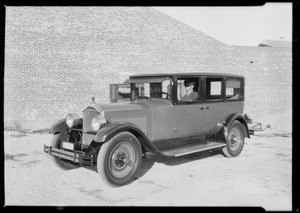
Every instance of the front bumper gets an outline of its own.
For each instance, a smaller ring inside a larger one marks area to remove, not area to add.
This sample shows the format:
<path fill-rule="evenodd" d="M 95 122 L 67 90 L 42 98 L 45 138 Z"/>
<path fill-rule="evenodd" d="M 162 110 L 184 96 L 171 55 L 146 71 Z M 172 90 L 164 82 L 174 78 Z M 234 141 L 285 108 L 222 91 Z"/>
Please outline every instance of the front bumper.
<path fill-rule="evenodd" d="M 85 153 L 80 151 L 73 150 L 67 151 L 68 150 L 59 149 L 49 146 L 48 146 L 44 144 L 44 152 L 52 156 L 58 157 L 81 165 L 91 166 L 95 165 L 95 161 L 93 156 L 85 155 Z"/>

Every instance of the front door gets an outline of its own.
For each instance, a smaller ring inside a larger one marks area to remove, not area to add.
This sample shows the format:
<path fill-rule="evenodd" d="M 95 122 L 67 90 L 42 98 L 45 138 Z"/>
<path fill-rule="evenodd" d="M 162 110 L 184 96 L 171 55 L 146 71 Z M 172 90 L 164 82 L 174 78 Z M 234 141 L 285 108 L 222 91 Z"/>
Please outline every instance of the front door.
<path fill-rule="evenodd" d="M 202 110 L 203 104 L 201 101 L 200 88 L 200 83 L 199 78 L 177 78 L 177 103 L 174 107 L 174 138 L 178 138 L 196 136 L 201 135 L 202 130 L 202 126 L 203 114 L 204 110 Z M 187 98 L 186 98 L 188 94 L 192 94 L 190 93 L 194 93 Z"/>
<path fill-rule="evenodd" d="M 195 103 L 191 104 L 177 104 L 174 108 L 175 123 L 174 128 L 174 138 L 178 138 L 196 136 L 201 134 L 202 123 L 203 117 L 203 113 L 204 111 L 200 108 L 204 105 L 200 103 Z"/>

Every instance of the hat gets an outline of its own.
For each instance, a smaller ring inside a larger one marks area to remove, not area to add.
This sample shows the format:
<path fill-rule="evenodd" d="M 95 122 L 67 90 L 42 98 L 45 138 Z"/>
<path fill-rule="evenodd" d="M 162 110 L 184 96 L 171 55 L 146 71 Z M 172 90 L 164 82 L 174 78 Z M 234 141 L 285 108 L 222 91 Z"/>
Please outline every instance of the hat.
<path fill-rule="evenodd" d="M 185 82 L 184 85 L 186 87 L 193 85 L 195 85 L 195 82 Z"/>

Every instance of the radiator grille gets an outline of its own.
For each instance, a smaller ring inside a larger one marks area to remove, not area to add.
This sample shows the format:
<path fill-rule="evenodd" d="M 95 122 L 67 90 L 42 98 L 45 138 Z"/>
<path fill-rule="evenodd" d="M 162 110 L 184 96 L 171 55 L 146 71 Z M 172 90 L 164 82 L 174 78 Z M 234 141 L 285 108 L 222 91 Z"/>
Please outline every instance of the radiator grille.
<path fill-rule="evenodd" d="M 91 122 L 94 116 L 98 115 L 99 114 L 96 110 L 92 109 L 86 109 L 83 113 L 83 142 L 84 146 L 88 146 L 92 141 L 95 136 L 95 134 L 84 133 L 85 131 L 89 132 L 93 132 L 94 131 L 91 126 Z"/>

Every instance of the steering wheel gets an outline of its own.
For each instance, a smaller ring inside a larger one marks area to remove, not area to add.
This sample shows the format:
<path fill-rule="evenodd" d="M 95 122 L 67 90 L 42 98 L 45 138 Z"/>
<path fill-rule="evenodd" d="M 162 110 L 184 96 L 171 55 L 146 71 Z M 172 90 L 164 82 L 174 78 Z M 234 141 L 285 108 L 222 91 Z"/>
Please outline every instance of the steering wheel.
<path fill-rule="evenodd" d="M 149 99 L 149 97 L 145 96 L 138 96 L 133 100 L 140 99 Z"/>
<path fill-rule="evenodd" d="M 168 93 L 161 91 L 160 93 L 161 95 L 165 94 L 166 95 L 166 99 L 169 99 L 170 95 Z"/>

